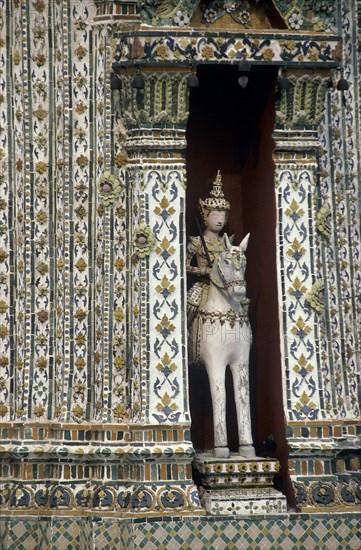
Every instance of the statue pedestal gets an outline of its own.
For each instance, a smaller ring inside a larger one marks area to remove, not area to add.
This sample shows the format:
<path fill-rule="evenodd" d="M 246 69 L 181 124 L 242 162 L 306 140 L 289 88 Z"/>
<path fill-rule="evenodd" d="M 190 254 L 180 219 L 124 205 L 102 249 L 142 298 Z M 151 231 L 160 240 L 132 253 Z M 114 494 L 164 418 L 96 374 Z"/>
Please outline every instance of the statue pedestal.
<path fill-rule="evenodd" d="M 208 513 L 212 515 L 261 515 L 287 512 L 286 498 L 283 494 L 273 488 L 273 479 L 280 465 L 276 459 L 265 459 L 257 457 L 251 459 L 232 454 L 230 458 L 224 459 L 215 458 L 211 453 L 202 453 L 197 455 L 193 462 L 195 472 L 201 486 L 199 490 L 202 504 Z"/>

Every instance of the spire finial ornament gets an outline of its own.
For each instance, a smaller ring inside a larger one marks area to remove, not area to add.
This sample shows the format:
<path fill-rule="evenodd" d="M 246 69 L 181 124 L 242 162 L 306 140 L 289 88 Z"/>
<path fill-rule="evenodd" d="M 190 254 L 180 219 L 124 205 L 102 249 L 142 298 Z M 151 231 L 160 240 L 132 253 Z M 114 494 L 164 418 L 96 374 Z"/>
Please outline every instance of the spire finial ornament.
<path fill-rule="evenodd" d="M 225 199 L 222 186 L 222 179 L 220 170 L 218 170 L 216 178 L 213 183 L 213 186 L 209 196 L 205 200 L 199 199 L 200 210 L 203 222 L 205 223 L 208 215 L 210 211 L 215 210 L 220 211 L 224 211 L 228 214 L 230 210 L 230 203 Z"/>

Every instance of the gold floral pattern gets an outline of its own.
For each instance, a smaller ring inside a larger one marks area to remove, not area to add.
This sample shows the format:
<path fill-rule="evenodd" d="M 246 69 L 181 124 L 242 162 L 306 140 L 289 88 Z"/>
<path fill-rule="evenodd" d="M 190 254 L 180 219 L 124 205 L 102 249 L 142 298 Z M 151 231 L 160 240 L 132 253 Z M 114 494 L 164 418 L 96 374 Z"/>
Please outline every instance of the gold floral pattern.
<path fill-rule="evenodd" d="M 42 173 L 46 172 L 47 168 L 48 167 L 46 162 L 42 161 L 38 161 L 40 162 L 37 162 L 35 167 L 36 171 L 40 174 L 44 174 Z"/>

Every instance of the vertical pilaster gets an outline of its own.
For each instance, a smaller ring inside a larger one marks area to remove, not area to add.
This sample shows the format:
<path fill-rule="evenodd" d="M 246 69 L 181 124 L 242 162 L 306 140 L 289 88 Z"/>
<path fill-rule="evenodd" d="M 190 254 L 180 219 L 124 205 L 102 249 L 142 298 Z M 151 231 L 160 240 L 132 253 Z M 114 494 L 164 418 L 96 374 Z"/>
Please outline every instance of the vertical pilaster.
<path fill-rule="evenodd" d="M 64 181 L 69 189 L 69 203 L 67 207 L 70 218 L 70 233 L 69 237 L 71 266 L 69 277 L 71 307 L 70 308 L 70 323 L 72 337 L 70 341 L 70 371 L 67 418 L 72 422 L 80 422 L 90 418 L 90 396 L 93 383 L 93 372 L 94 358 L 92 352 L 92 337 L 88 330 L 93 321 L 93 252 L 92 248 L 93 230 L 93 188 L 94 162 L 98 159 L 93 150 L 93 128 L 94 106 L 92 42 L 93 38 L 92 19 L 93 11 L 85 1 L 71 3 L 71 16 L 68 24 L 69 40 L 68 48 L 69 72 L 70 76 L 69 89 L 70 106 L 76 106 L 69 109 L 69 119 L 70 165 L 72 169 L 69 180 Z"/>
<path fill-rule="evenodd" d="M 50 89 L 51 57 L 46 54 L 50 49 L 49 36 L 45 29 L 52 6 L 42 3 L 31 6 L 24 1 L 13 5 L 10 12 L 13 17 L 13 33 L 9 37 L 12 47 L 11 52 L 14 92 L 8 103 L 13 105 L 12 116 L 14 127 L 12 142 L 13 151 L 14 197 L 12 221 L 16 243 L 11 254 L 14 268 L 13 289 L 12 294 L 16 324 L 14 339 L 15 352 L 13 357 L 14 383 L 11 391 L 14 401 L 14 416 L 22 421 L 43 419 L 47 417 L 49 405 L 49 358 L 52 354 L 52 343 L 50 301 L 52 290 L 51 270 L 52 266 L 52 247 L 49 236 L 52 230 L 52 207 L 51 194 L 53 174 L 52 169 L 52 148 L 49 138 L 51 124 L 47 104 L 52 94 Z"/>
<path fill-rule="evenodd" d="M 70 130 L 72 124 L 69 106 L 70 99 L 69 82 L 69 66 L 71 62 L 69 56 L 68 15 L 70 7 L 69 3 L 65 2 L 60 5 L 55 4 L 54 8 L 55 26 L 55 80 L 56 84 L 55 107 L 55 121 L 57 150 L 56 175 L 56 220 L 55 225 L 56 237 L 55 241 L 56 245 L 56 290 L 55 294 L 56 314 L 56 335 L 54 372 L 53 415 L 54 420 L 67 419 L 68 415 L 68 403 L 71 362 L 71 343 L 70 339 L 71 321 L 71 294 L 72 290 L 70 284 L 71 262 L 70 228 L 72 211 L 69 211 L 71 187 L 70 181 L 73 168 L 70 150 L 71 145 Z"/>
<path fill-rule="evenodd" d="M 171 71 L 155 73 L 143 73 L 145 88 L 136 90 L 132 86 L 133 74 L 122 76 L 122 110 L 121 115 L 127 128 L 126 147 L 129 157 L 128 163 L 129 167 L 127 184 L 131 198 L 130 210 L 131 224 L 131 249 L 133 281 L 130 285 L 132 315 L 134 319 L 131 367 L 134 371 L 133 381 L 133 416 L 141 407 L 141 422 L 165 424 L 189 421 L 186 376 L 186 336 L 184 332 L 185 295 L 184 286 L 184 208 L 186 179 L 185 170 L 185 126 L 188 115 L 187 74 Z M 141 402 L 137 401 L 135 393 L 139 383 Z"/>
<path fill-rule="evenodd" d="M 278 219 L 277 235 L 278 246 L 279 282 L 282 344 L 281 348 L 284 370 L 284 399 L 288 419 L 298 421 L 314 421 L 324 417 L 324 390 L 320 373 L 319 340 L 318 316 L 321 312 L 318 292 L 323 286 L 322 274 L 317 272 L 315 260 L 315 238 L 317 203 L 318 163 L 320 144 L 317 133 L 317 128 L 322 116 L 326 85 L 326 79 L 319 76 L 310 77 L 302 74 L 290 77 L 291 87 L 282 97 L 278 106 L 274 156 Z"/>
<path fill-rule="evenodd" d="M 329 110 L 332 92 L 330 87 L 326 88 L 326 78 L 321 75 L 296 75 L 290 76 L 291 88 L 284 93 L 278 106 L 274 156 L 276 168 L 275 173 L 278 214 L 278 245 L 279 291 L 284 398 L 287 420 L 287 435 L 291 450 L 289 464 L 298 503 L 305 509 L 314 511 L 326 504 L 340 510 L 348 501 L 347 493 L 351 490 L 350 480 L 339 476 L 338 456 L 342 451 L 341 438 L 347 439 L 356 430 L 352 422 L 344 422 L 347 409 L 351 412 L 353 402 L 351 389 L 353 384 L 353 353 L 348 356 L 342 350 L 347 343 L 346 332 L 352 333 L 351 320 L 347 324 L 344 318 L 354 315 L 351 305 L 344 307 L 345 301 L 352 301 L 346 284 L 341 282 L 341 274 L 348 264 L 346 250 L 349 246 L 348 229 L 345 225 L 342 242 L 335 246 L 331 245 L 333 232 L 339 232 L 344 218 L 337 214 L 340 203 L 349 201 L 348 193 L 344 194 L 340 188 L 330 191 L 327 171 L 323 168 L 320 160 L 327 149 L 327 130 L 320 135 L 318 128 L 328 117 L 337 116 L 338 109 Z M 327 153 L 332 166 L 337 166 L 344 155 L 334 155 L 335 147 Z M 336 129 L 329 127 L 330 132 L 336 136 Z M 344 216 L 348 209 L 345 205 L 342 211 Z M 345 300 L 339 296 L 346 292 Z"/>
<path fill-rule="evenodd" d="M 56 347 L 54 371 L 54 385 L 52 414 L 54 419 L 66 422 L 80 422 L 90 418 L 90 394 L 93 383 L 93 361 L 91 328 L 93 316 L 93 255 L 92 246 L 93 224 L 93 134 L 92 44 L 91 11 L 87 2 L 70 2 L 54 3 L 54 41 L 55 87 L 54 131 L 56 138 L 55 192 L 54 197 L 56 213 L 54 222 L 56 227 L 55 238 L 56 247 L 55 260 Z"/>
<path fill-rule="evenodd" d="M 92 397 L 93 405 L 92 417 L 97 421 L 109 421 L 110 417 L 111 397 L 111 373 L 112 339 L 111 324 L 113 317 L 111 299 L 114 264 L 113 259 L 113 228 L 114 224 L 113 209 L 113 201 L 110 208 L 106 201 L 97 203 L 94 200 L 93 211 L 95 218 L 95 245 L 94 272 L 95 290 L 93 299 L 95 299 L 94 308 L 94 365 Z M 93 83 L 94 96 L 93 107 L 94 127 L 93 131 L 94 139 L 94 166 L 95 182 L 99 183 L 104 173 L 110 174 L 111 164 L 110 130 L 111 112 L 110 89 L 108 83 L 110 71 L 110 57 L 109 34 L 107 25 L 100 24 L 95 26 L 93 39 L 94 49 L 92 53 L 93 71 Z"/>
<path fill-rule="evenodd" d="M 104 185 L 104 175 L 97 184 L 99 206 L 103 222 L 102 230 L 98 232 L 100 245 L 104 250 L 111 245 L 106 240 L 106 222 L 111 220 L 113 281 L 112 288 L 112 354 L 108 357 L 112 388 L 109 401 L 111 418 L 122 430 L 127 422 L 128 437 L 140 447 L 129 453 L 135 466 L 131 478 L 142 480 L 141 485 L 132 487 L 135 496 L 140 487 L 143 496 L 139 506 L 160 507 L 155 502 L 156 497 L 162 508 L 175 508 L 185 513 L 198 508 L 199 502 L 192 479 L 190 463 L 194 452 L 190 441 L 186 361 L 184 252 L 185 238 L 184 222 L 185 206 L 185 127 L 188 115 L 187 73 L 169 70 L 165 72 L 143 72 L 144 88 L 133 89 L 134 71 L 118 75 L 121 81 L 120 104 L 115 103 L 113 115 L 115 134 L 119 139 L 113 165 L 121 167 L 119 173 L 107 176 L 109 185 Z M 107 353 L 104 339 L 101 353 Z M 132 507 L 138 506 L 133 499 Z"/>
<path fill-rule="evenodd" d="M 308 421 L 323 418 L 323 397 L 322 388 L 318 374 L 319 368 L 319 357 L 317 313 L 311 305 L 310 292 L 317 279 L 314 254 L 314 200 L 317 177 L 317 154 L 319 147 L 318 141 L 312 134 L 306 142 L 301 134 L 277 131 L 275 134 L 276 146 L 274 155 L 276 167 L 275 173 L 278 215 L 278 247 L 280 298 L 281 310 L 282 352 L 284 369 L 287 413 L 290 420 Z"/>
<path fill-rule="evenodd" d="M 131 378 L 127 358 L 129 351 L 129 340 L 131 332 L 130 322 L 132 310 L 129 303 L 127 291 L 130 269 L 129 264 L 131 260 L 127 252 L 128 233 L 127 222 L 126 170 L 121 169 L 118 175 L 121 189 L 118 203 L 114 206 L 113 220 L 112 259 L 111 257 L 112 275 L 111 316 L 112 322 L 111 336 L 112 340 L 111 359 L 111 386 L 110 417 L 113 423 L 126 422 L 132 419 L 131 410 L 130 388 Z M 117 161 L 120 165 L 120 156 Z M 120 155 L 119 151 L 115 157 Z"/>
<path fill-rule="evenodd" d="M 53 230 L 53 203 L 52 196 L 54 184 L 54 153 L 52 139 L 53 128 L 52 109 L 46 109 L 46 115 L 41 121 L 33 115 L 46 104 L 50 107 L 53 97 L 53 91 L 51 79 L 53 64 L 50 46 L 51 37 L 45 30 L 46 22 L 52 18 L 52 4 L 31 6 L 27 4 L 29 33 L 26 52 L 28 69 L 29 113 L 26 117 L 25 126 L 29 132 L 29 155 L 33 169 L 29 179 L 33 188 L 30 195 L 32 203 L 31 224 L 31 246 L 32 260 L 30 264 L 31 278 L 32 330 L 30 358 L 31 366 L 29 384 L 29 404 L 27 419 L 42 421 L 48 417 L 50 402 L 50 384 L 53 353 L 53 314 L 51 300 L 54 288 L 53 283 L 53 245 L 51 237 Z M 44 52 L 49 52 L 45 57 Z"/>
<path fill-rule="evenodd" d="M 3 123 L 0 129 L 0 138 L 2 145 L 0 149 L 0 277 L 0 412 L 0 418 L 2 422 L 10 420 L 11 414 L 12 401 L 11 390 L 11 381 L 14 377 L 14 298 L 12 289 L 14 285 L 14 256 L 10 251 L 14 250 L 14 235 L 12 229 L 12 218 L 14 210 L 14 184 L 12 180 L 13 122 L 9 99 L 11 95 L 11 69 L 9 61 L 9 46 L 5 42 L 6 29 L 10 27 L 12 14 L 9 5 L 3 0 L 0 4 L 1 11 L 0 22 L 0 62 L 2 70 L 0 77 L 0 116 Z M 6 149 L 3 145 L 7 145 Z"/>

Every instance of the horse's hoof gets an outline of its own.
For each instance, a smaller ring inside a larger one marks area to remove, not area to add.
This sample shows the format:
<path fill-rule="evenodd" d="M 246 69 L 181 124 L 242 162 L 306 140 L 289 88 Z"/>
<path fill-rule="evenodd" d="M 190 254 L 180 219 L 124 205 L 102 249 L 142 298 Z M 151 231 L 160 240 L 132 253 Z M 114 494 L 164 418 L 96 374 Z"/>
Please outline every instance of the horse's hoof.
<path fill-rule="evenodd" d="M 229 448 L 227 447 L 215 447 L 213 453 L 215 458 L 229 458 L 230 454 Z"/>
<path fill-rule="evenodd" d="M 239 455 L 245 458 L 255 458 L 256 456 L 255 450 L 253 446 L 251 445 L 242 445 L 240 446 L 239 447 Z"/>

